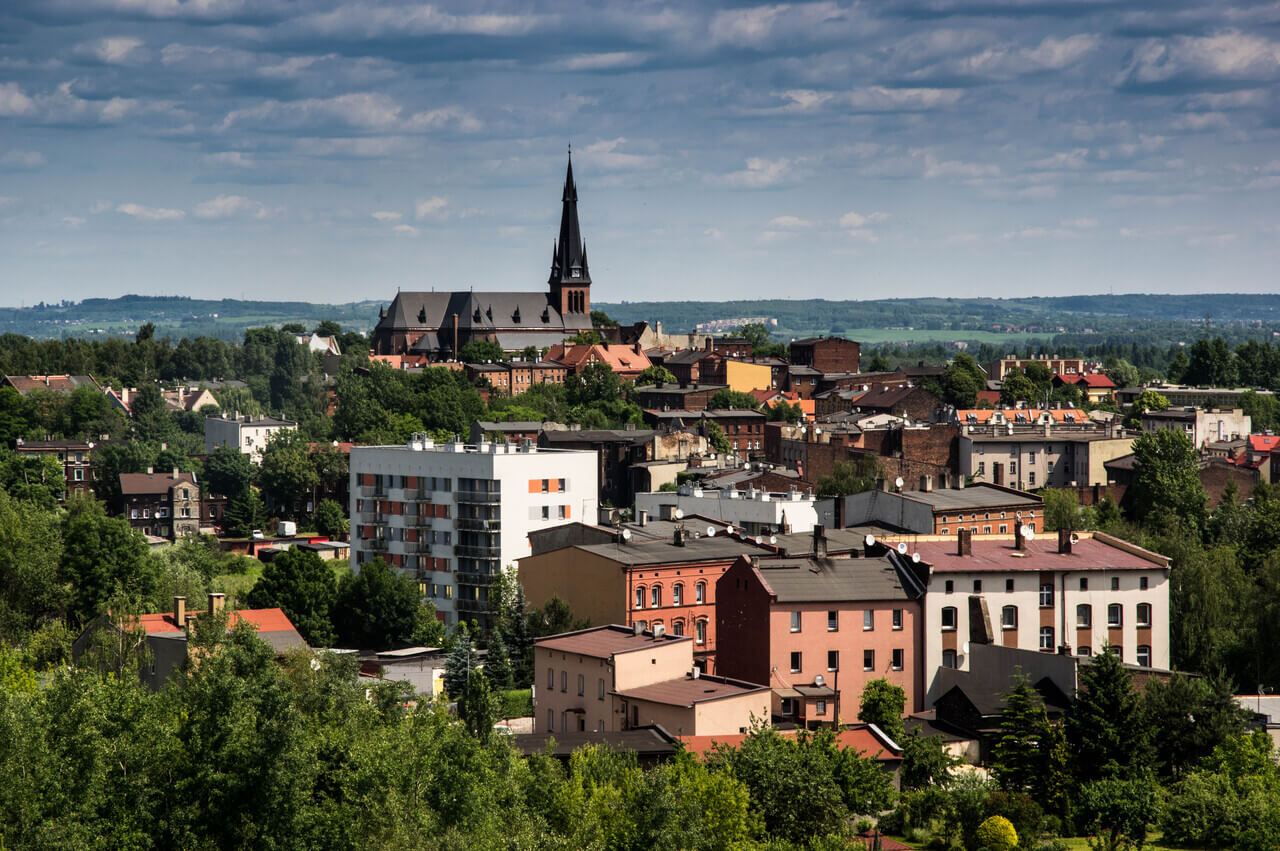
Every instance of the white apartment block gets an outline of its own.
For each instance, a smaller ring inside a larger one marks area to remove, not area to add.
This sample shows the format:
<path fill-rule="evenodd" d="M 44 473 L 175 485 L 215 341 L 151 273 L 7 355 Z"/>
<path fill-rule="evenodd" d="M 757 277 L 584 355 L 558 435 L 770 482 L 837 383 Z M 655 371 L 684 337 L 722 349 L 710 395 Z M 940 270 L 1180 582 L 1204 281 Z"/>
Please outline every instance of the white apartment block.
<path fill-rule="evenodd" d="M 232 446 L 248 456 L 253 463 L 260 464 L 269 437 L 279 431 L 297 429 L 297 422 L 262 416 L 256 417 L 234 413 L 226 416 L 207 417 L 205 425 L 205 449 L 207 454 L 221 446 Z"/>
<path fill-rule="evenodd" d="M 917 538 L 913 547 L 928 571 L 924 608 L 924 666 L 928 707 L 938 698 L 936 676 L 939 668 L 969 669 L 969 647 L 986 636 L 995 645 L 1089 657 L 1102 652 L 1107 645 L 1114 646 L 1125 664 L 1164 669 L 1170 666 L 1168 558 L 1100 533 L 1078 533 L 1075 541 L 1045 538 L 1021 541 L 1009 536 L 967 536 L 962 536 Z"/>
<path fill-rule="evenodd" d="M 725 522 L 750 535 L 809 533 L 819 521 L 817 503 L 811 493 L 794 490 L 787 492 L 772 492 L 751 488 L 740 490 L 731 487 L 715 490 L 686 485 L 675 492 L 642 492 L 635 495 L 635 509 L 638 517 L 644 511 L 649 519 L 672 519 L 677 508 L 687 516 L 698 515 Z"/>
<path fill-rule="evenodd" d="M 424 435 L 416 435 L 406 445 L 353 447 L 350 456 L 351 567 L 357 573 L 362 563 L 380 556 L 394 567 L 415 577 L 424 595 L 434 603 L 448 625 L 473 618 L 486 622 L 489 587 L 502 570 L 531 554 L 528 533 L 575 520 L 594 523 L 598 512 L 598 457 L 594 451 L 544 449 L 532 444 L 461 443 L 436 444 Z"/>

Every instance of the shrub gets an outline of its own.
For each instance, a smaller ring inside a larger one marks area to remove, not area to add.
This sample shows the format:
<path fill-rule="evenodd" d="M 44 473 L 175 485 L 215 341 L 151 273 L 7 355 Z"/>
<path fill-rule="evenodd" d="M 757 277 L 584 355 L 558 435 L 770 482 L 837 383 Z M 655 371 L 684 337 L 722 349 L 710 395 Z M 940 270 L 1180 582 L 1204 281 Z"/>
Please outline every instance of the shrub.
<path fill-rule="evenodd" d="M 1017 834 L 1011 822 L 1002 816 L 996 815 L 988 818 L 980 824 L 977 830 L 977 838 L 980 845 L 990 851 L 1011 851 L 1017 847 L 1018 843 Z"/>
<path fill-rule="evenodd" d="M 531 693 L 529 689 L 502 690 L 500 698 L 500 717 L 507 719 L 532 716 L 533 710 Z"/>

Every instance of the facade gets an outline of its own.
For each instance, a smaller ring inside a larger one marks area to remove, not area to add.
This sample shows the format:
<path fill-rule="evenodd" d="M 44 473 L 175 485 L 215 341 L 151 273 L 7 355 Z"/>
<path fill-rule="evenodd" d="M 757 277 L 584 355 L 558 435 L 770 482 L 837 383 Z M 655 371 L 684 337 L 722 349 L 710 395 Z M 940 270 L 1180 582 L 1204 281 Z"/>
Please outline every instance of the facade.
<path fill-rule="evenodd" d="M 94 444 L 88 442 L 63 440 L 35 441 L 25 442 L 19 439 L 16 449 L 16 455 L 30 457 L 55 457 L 64 469 L 66 482 L 65 497 L 69 497 L 91 493 L 93 477 L 91 463 L 91 455 Z"/>
<path fill-rule="evenodd" d="M 580 373 L 589 365 L 600 364 L 610 367 L 622 380 L 634 380 L 652 364 L 638 342 L 631 346 L 613 345 L 606 342 L 602 344 L 565 346 L 558 343 L 550 347 L 546 357 L 551 362 L 563 365 L 569 372 Z"/>
<path fill-rule="evenodd" d="M 1216 407 L 1231 409 L 1239 407 L 1241 403 L 1241 397 L 1246 393 L 1274 397 L 1274 391 L 1251 388 L 1218 388 L 1154 383 L 1146 386 L 1127 387 L 1116 390 L 1115 397 L 1118 404 L 1122 406 L 1131 405 L 1144 390 L 1151 390 L 1166 398 L 1172 406 L 1188 406 L 1209 408 Z"/>
<path fill-rule="evenodd" d="M 517 353 L 530 346 L 545 348 L 561 342 L 564 338 L 592 328 L 590 292 L 591 281 L 585 245 L 580 232 L 577 210 L 578 197 L 570 160 L 562 194 L 562 217 L 545 292 L 483 292 L 479 291 L 427 292 L 401 291 L 381 314 L 372 334 L 373 351 L 378 355 L 421 355 L 432 361 L 455 360 L 462 347 L 472 340 L 496 341 L 506 352 Z"/>
<path fill-rule="evenodd" d="M 1059 536 L 1058 541 L 1017 536 L 972 536 L 966 530 L 948 538 L 915 541 L 914 549 L 928 569 L 924 609 L 924 662 L 929 691 L 926 706 L 938 697 L 935 672 L 940 668 L 969 669 L 968 649 L 971 643 L 993 643 L 1020 649 L 1083 656 L 1100 653 L 1108 644 L 1118 648 L 1123 663 L 1166 670 L 1170 664 L 1168 558 L 1100 533 Z"/>
<path fill-rule="evenodd" d="M 821 373 L 858 373 L 860 369 L 860 344 L 840 337 L 817 337 L 792 341 L 790 345 L 790 361 L 793 365 L 809 367 Z"/>
<path fill-rule="evenodd" d="M 182 473 L 176 467 L 168 474 L 145 473 L 120 475 L 120 498 L 114 510 L 127 519 L 131 527 L 145 535 L 173 540 L 199 533 L 202 517 L 201 490 L 193 473 Z"/>
<path fill-rule="evenodd" d="M 1036 363 L 1042 364 L 1056 377 L 1068 377 L 1085 373 L 1085 361 L 1080 358 L 1063 358 L 1056 355 L 1042 355 L 1031 358 L 1018 358 L 1011 355 L 991 363 L 987 366 L 988 377 L 995 381 L 1002 381 L 1007 374 L 1014 370 L 1025 370 L 1027 366 Z"/>
<path fill-rule="evenodd" d="M 976 534 L 1011 534 L 1014 523 L 1026 525 L 1037 531 L 1043 530 L 1043 498 L 1010 488 L 982 484 L 965 487 L 933 489 L 931 477 L 924 477 L 920 490 L 897 492 L 880 489 L 844 496 L 839 507 L 821 511 L 825 525 L 843 527 L 873 524 L 918 534 L 948 534 L 959 528 L 969 528 Z M 833 512 L 839 514 L 838 518 L 830 517 Z"/>
<path fill-rule="evenodd" d="M 1251 417 L 1243 413 L 1242 409 L 1201 409 L 1193 407 L 1181 407 L 1158 411 L 1147 411 L 1142 414 L 1142 431 L 1147 432 L 1163 430 L 1179 431 L 1186 435 L 1198 450 L 1209 443 L 1247 438 L 1252 429 Z"/>
<path fill-rule="evenodd" d="M 601 503 L 616 507 L 630 507 L 634 499 L 630 469 L 633 464 L 650 460 L 654 438 L 658 432 L 646 429 L 625 428 L 621 429 L 569 429 L 543 432 L 538 439 L 539 445 L 547 448 L 580 450 L 594 453 L 598 459 L 598 476 Z"/>
<path fill-rule="evenodd" d="M 640 386 L 636 391 L 637 404 L 643 409 L 654 411 L 679 411 L 692 412 L 692 419 L 697 419 L 697 413 L 706 409 L 710 399 L 718 390 L 727 389 L 726 385 L 700 383 L 696 381 L 686 386 L 661 383 L 654 385 Z"/>
<path fill-rule="evenodd" d="M 1118 429 L 1066 428 L 1019 429 L 1011 427 L 987 432 L 966 428 L 959 438 L 960 474 L 978 481 L 1025 489 L 1106 485 L 1108 481 L 1106 463 L 1131 453 L 1134 436 Z"/>
<path fill-rule="evenodd" d="M 1078 375 L 1054 376 L 1054 384 L 1058 386 L 1069 384 L 1074 385 L 1080 392 L 1085 401 L 1095 404 L 1111 401 L 1116 386 L 1112 380 L 1103 373 L 1084 373 Z"/>
<path fill-rule="evenodd" d="M 499 573 L 530 553 L 528 533 L 579 518 L 595 518 L 597 511 L 597 458 L 594 452 L 546 449 L 531 444 L 459 443 L 436 444 L 421 434 L 403 446 L 353 447 L 350 458 L 351 567 L 358 573 L 361 564 L 380 556 L 394 567 L 417 578 L 424 594 L 433 602 L 448 625 L 474 617 L 483 622 L 487 619 L 489 590 Z"/>
<path fill-rule="evenodd" d="M 233 414 L 229 416 L 205 417 L 205 449 L 207 454 L 221 446 L 233 446 L 255 463 L 260 464 L 269 438 L 278 431 L 298 429 L 296 422 L 270 417 Z"/>
<path fill-rule="evenodd" d="M 647 526 L 641 522 L 639 533 L 628 530 L 629 538 L 615 530 L 607 542 L 575 543 L 520 559 L 519 575 L 529 606 L 540 607 L 556 595 L 567 602 L 576 616 L 589 618 L 593 623 L 618 623 L 643 629 L 663 628 L 669 635 L 692 637 L 695 660 L 706 672 L 716 672 L 715 596 L 717 579 L 744 553 L 765 553 L 768 548 L 724 534 L 716 523 L 703 518 L 691 517 L 663 528 L 672 528 L 671 537 L 655 541 L 642 536 Z"/>
<path fill-rule="evenodd" d="M 699 515 L 727 523 L 749 536 L 768 536 L 776 534 L 810 533 L 819 520 L 817 504 L 812 494 L 793 489 L 786 492 L 771 492 L 750 487 L 744 491 L 732 486 L 718 490 L 707 490 L 691 485 L 683 485 L 676 491 L 637 493 L 635 497 L 635 510 L 647 513 L 649 517 L 667 519 L 678 509 L 686 516 Z"/>
<path fill-rule="evenodd" d="M 676 735 L 712 735 L 748 732 L 754 718 L 768 717 L 769 691 L 766 686 L 703 674 L 694 664 L 691 638 L 671 635 L 661 629 L 647 630 L 610 625 L 538 639 L 534 646 L 534 733 L 626 731 L 655 724 Z"/>
<path fill-rule="evenodd" d="M 168 409 L 172 411 L 193 411 L 198 412 L 207 406 L 211 406 L 216 409 L 221 409 L 216 397 L 206 388 L 190 388 L 181 386 L 171 390 L 162 390 L 162 396 Z"/>
<path fill-rule="evenodd" d="M 925 588 L 905 558 L 880 546 L 878 557 L 759 559 L 743 557 L 718 581 L 717 630 L 720 636 L 719 669 L 724 675 L 769 683 L 772 693 L 772 711 L 775 718 L 810 728 L 856 718 L 863 689 L 868 681 L 882 677 L 906 690 L 908 712 L 922 708 L 924 685 L 921 600 Z"/>

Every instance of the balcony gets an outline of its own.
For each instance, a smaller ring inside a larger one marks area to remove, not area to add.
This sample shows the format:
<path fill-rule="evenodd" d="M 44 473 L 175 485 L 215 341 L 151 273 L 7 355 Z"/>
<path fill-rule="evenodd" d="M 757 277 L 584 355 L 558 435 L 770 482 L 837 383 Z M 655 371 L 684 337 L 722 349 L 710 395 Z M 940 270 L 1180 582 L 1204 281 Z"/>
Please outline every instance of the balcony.
<path fill-rule="evenodd" d="M 375 537 L 371 538 L 363 539 L 365 545 L 367 549 L 375 551 L 386 551 L 388 547 L 388 542 L 387 538 Z"/>
<path fill-rule="evenodd" d="M 482 586 L 488 586 L 493 584 L 499 578 L 496 574 L 472 572 L 468 571 L 458 571 L 454 573 L 456 574 L 458 584 L 464 584 Z"/>
<path fill-rule="evenodd" d="M 501 522 L 497 519 L 488 519 L 466 518 L 459 517 L 454 519 L 454 524 L 457 529 L 462 530 L 488 532 L 499 532 L 501 529 Z"/>
<path fill-rule="evenodd" d="M 366 498 L 372 498 L 385 499 L 387 495 L 385 489 L 375 486 L 360 486 L 358 489 L 359 496 Z"/>
<path fill-rule="evenodd" d="M 386 516 L 376 511 L 360 511 L 358 514 L 360 521 L 366 523 L 386 523 Z"/>
<path fill-rule="evenodd" d="M 469 600 L 459 599 L 454 602 L 455 609 L 459 612 L 464 612 L 487 613 L 489 610 L 489 604 L 487 600 Z"/>
<path fill-rule="evenodd" d="M 406 553 L 430 554 L 434 545 L 427 541 L 405 541 L 404 548 Z"/>
<path fill-rule="evenodd" d="M 458 503 L 481 504 L 500 504 L 501 500 L 501 493 L 484 490 L 468 490 L 460 489 L 455 491 L 455 499 Z"/>
<path fill-rule="evenodd" d="M 456 556 L 498 560 L 502 557 L 500 550 L 497 546 L 475 546 L 455 544 L 453 549 Z"/>

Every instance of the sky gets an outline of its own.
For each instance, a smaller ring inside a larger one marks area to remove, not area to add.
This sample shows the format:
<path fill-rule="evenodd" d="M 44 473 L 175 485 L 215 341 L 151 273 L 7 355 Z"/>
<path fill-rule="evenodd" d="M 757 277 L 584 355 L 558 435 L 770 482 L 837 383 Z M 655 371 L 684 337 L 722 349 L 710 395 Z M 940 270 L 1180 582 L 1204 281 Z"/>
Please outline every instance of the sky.
<path fill-rule="evenodd" d="M 302 0 L 5 0 L 0 5 L 0 305 L 139 294 L 342 302 L 391 298 L 397 289 L 539 290 L 549 272 L 567 150 L 571 144 L 596 301 L 768 298 L 998 297 L 1117 292 L 1274 292 L 1280 289 L 1280 3 L 1076 0 L 892 0 L 745 5 L 590 2 L 450 3 Z"/>

